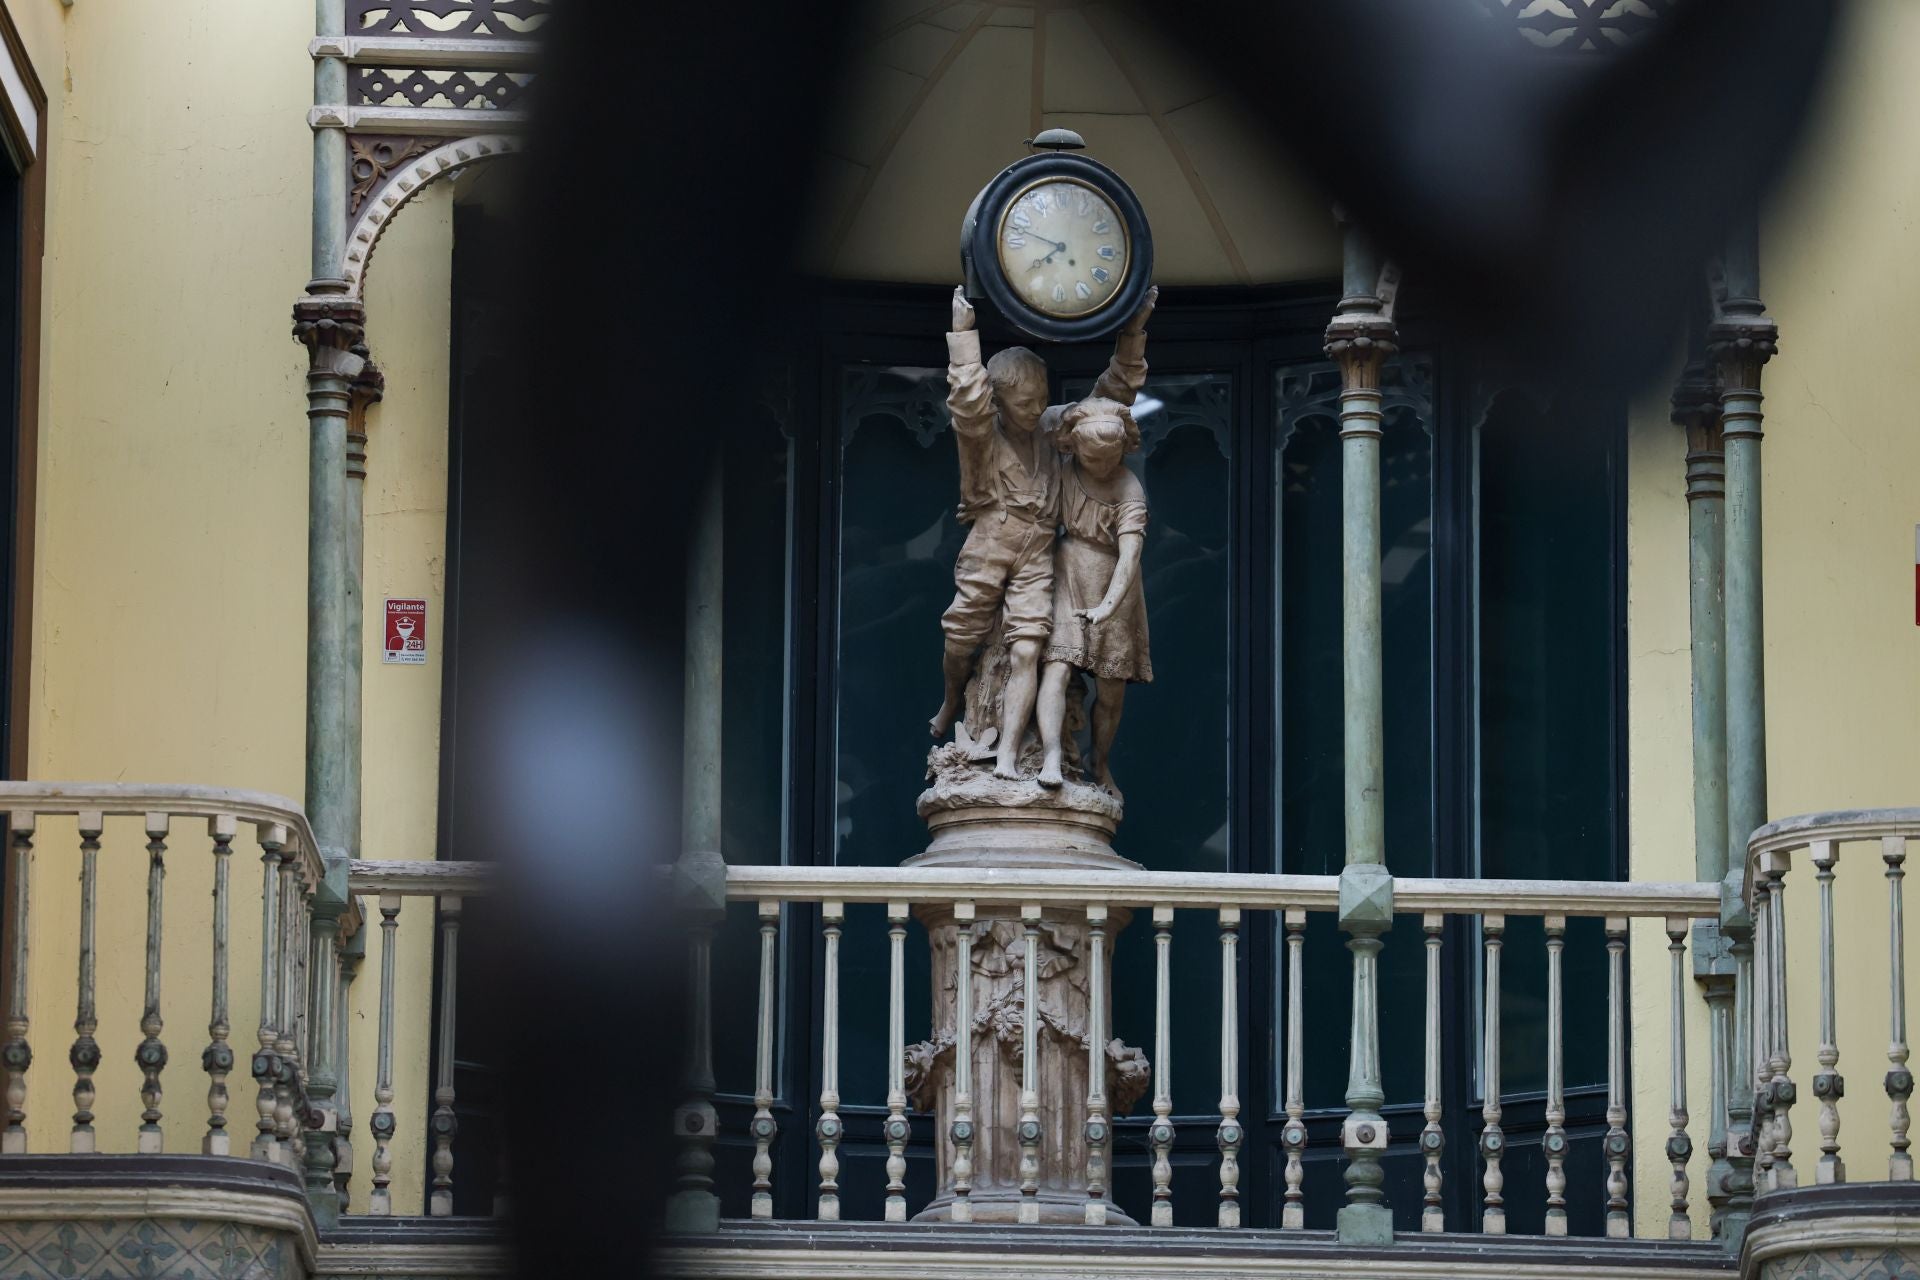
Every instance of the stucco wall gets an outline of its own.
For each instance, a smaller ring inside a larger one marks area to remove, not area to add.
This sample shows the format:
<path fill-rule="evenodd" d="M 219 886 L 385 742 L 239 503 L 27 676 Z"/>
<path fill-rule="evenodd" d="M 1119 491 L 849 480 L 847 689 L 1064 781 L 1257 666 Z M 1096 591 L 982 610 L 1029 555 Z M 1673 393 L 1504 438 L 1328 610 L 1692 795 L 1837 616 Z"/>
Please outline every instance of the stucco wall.
<path fill-rule="evenodd" d="M 304 415 L 304 352 L 289 339 L 291 304 L 309 275 L 311 7 L 193 0 L 116 0 L 62 7 L 57 0 L 11 0 L 50 95 L 48 240 L 29 775 L 37 779 L 201 782 L 300 795 L 303 788 L 307 426 Z M 369 493 L 367 596 L 437 595 L 436 540 L 444 521 L 447 206 L 429 197 L 396 226 L 372 279 L 371 308 L 395 322 L 373 338 L 395 391 L 376 428 Z M 73 823 L 46 824 L 36 857 L 30 971 L 35 1066 L 30 1074 L 29 1129 L 34 1150 L 66 1148 L 79 895 Z M 205 1120 L 210 862 L 203 833 L 178 824 L 165 892 L 166 1141 L 169 1151 L 198 1151 Z M 138 1038 L 146 865 L 137 820 L 111 831 L 101 857 L 98 1125 L 103 1150 L 131 1150 L 140 1101 L 132 1054 Z M 430 857 L 439 666 L 381 669 L 376 650 L 368 661 L 367 846 L 374 857 Z M 396 1055 L 401 1112 L 396 1208 L 418 1197 L 423 1142 L 428 911 L 415 907 L 402 966 L 401 1025 L 422 1031 Z M 235 846 L 233 930 L 234 1043 L 251 1046 L 258 958 L 257 853 L 247 832 Z M 370 990 L 378 983 L 375 945 L 356 1002 L 356 1129 L 364 1164 L 372 1092 Z M 251 1080 L 234 1081 L 231 1114 L 240 1143 L 251 1130 Z"/>
<path fill-rule="evenodd" d="M 1802 158 L 1763 219 L 1763 296 L 1781 328 L 1781 351 L 1767 368 L 1764 515 L 1769 812 L 1775 818 L 1813 810 L 1920 803 L 1920 632 L 1913 620 L 1911 560 L 1920 456 L 1904 375 L 1920 293 L 1920 243 L 1912 230 L 1920 204 L 1920 161 L 1907 141 L 1908 124 L 1919 111 L 1920 11 L 1902 0 L 1871 0 L 1856 6 Z M 1683 446 L 1661 403 L 1651 397 L 1635 414 L 1630 552 L 1632 869 L 1638 879 L 1691 879 L 1692 861 Z M 1842 857 L 1836 895 L 1840 1071 L 1849 1078 L 1841 1134 L 1854 1178 L 1886 1176 L 1887 906 L 1878 852 L 1858 845 Z M 1665 1115 L 1666 1007 L 1657 938 L 1636 939 L 1636 991 L 1636 1033 L 1640 1230 L 1662 1227 L 1665 1171 L 1657 1146 Z M 1796 1163 L 1807 1182 L 1818 1151 L 1817 1107 L 1809 1087 L 1817 1041 L 1817 922 L 1811 868 L 1802 862 L 1788 878 L 1792 1028 L 1801 1101 L 1794 1110 Z M 1704 1047 L 1696 1018 L 1694 1132 L 1704 1147 Z M 1920 980 L 1920 946 L 1909 946 L 1907 984 Z"/>

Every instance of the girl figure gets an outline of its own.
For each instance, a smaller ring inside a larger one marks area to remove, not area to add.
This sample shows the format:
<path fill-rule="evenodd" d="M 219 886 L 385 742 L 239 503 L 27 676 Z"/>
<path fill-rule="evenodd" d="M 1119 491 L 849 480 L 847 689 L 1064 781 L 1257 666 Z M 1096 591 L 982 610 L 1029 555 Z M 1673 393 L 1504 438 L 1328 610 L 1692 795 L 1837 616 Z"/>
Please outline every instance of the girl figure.
<path fill-rule="evenodd" d="M 1148 514 L 1145 493 L 1137 477 L 1124 464 L 1125 456 L 1140 449 L 1139 429 L 1126 405 L 1097 395 L 1067 408 L 1054 432 L 1055 447 L 1072 457 L 1062 464 L 1059 494 L 1061 531 L 1055 549 L 1052 632 L 1045 652 L 1037 715 L 1044 757 L 1038 783 L 1051 789 L 1063 783 L 1061 746 L 1068 682 L 1075 668 L 1092 673 L 1096 688 L 1087 776 L 1100 786 L 1117 793 L 1110 767 L 1110 754 L 1120 718 L 1127 683 L 1152 681 L 1146 608 L 1138 580 Z"/>

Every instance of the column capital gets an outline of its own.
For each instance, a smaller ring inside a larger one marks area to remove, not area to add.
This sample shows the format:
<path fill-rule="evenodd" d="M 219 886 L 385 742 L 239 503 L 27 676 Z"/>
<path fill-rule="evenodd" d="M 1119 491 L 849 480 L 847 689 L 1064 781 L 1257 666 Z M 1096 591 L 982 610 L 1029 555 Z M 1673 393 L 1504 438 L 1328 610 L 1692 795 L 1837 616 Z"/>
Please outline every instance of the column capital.
<path fill-rule="evenodd" d="M 384 372 L 371 360 L 369 349 L 364 342 L 357 342 L 351 348 L 349 353 L 365 362 L 349 384 L 349 408 L 346 441 L 346 467 L 349 477 L 362 480 L 366 477 L 367 441 L 366 413 L 369 408 L 383 400 L 385 384 Z"/>
<path fill-rule="evenodd" d="M 1324 351 L 1341 368 L 1345 388 L 1350 391 L 1378 391 L 1380 368 L 1386 359 L 1398 350 L 1398 336 L 1395 322 L 1377 310 L 1379 300 L 1372 298 L 1348 298 L 1342 300 L 1341 309 L 1327 326 Z"/>
<path fill-rule="evenodd" d="M 1778 350 L 1778 324 L 1761 310 L 1722 311 L 1707 329 L 1707 354 L 1717 369 L 1723 388 L 1723 396 L 1758 390 L 1761 369 Z"/>
<path fill-rule="evenodd" d="M 323 349 L 348 354 L 358 344 L 364 352 L 365 324 L 365 306 L 359 300 L 330 294 L 319 294 L 300 298 L 293 306 L 292 337 L 317 355 Z M 347 375 L 354 376 L 360 371 L 356 368 Z"/>
<path fill-rule="evenodd" d="M 1703 357 L 1691 362 L 1684 368 L 1676 381 L 1670 397 L 1670 420 L 1674 425 L 1687 429 L 1691 441 L 1696 430 L 1705 427 L 1717 427 L 1721 411 L 1721 387 L 1716 367 Z"/>
<path fill-rule="evenodd" d="M 1685 431 L 1688 444 L 1686 459 L 1687 497 L 1689 501 L 1725 497 L 1724 441 L 1722 430 L 1722 390 L 1715 368 L 1703 358 L 1687 365 L 1676 382 L 1671 395 L 1670 421 Z"/>

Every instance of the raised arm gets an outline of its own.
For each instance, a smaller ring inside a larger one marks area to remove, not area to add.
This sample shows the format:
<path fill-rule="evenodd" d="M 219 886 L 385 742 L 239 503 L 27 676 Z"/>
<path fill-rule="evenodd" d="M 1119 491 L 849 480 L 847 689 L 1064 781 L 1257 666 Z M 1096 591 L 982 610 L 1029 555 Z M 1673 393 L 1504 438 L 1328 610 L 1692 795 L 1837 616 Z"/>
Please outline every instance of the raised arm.
<path fill-rule="evenodd" d="M 952 297 L 952 325 L 947 337 L 949 356 L 948 380 L 949 386 L 948 404 L 955 433 L 962 441 L 984 438 L 992 428 L 994 414 L 992 392 L 981 355 L 980 337 L 975 327 L 974 309 L 965 297 L 963 288 L 957 287 Z"/>
<path fill-rule="evenodd" d="M 1144 303 L 1117 336 L 1114 354 L 1106 370 L 1095 383 L 1094 394 L 1131 406 L 1146 379 L 1147 365 L 1144 355 L 1146 337 L 1145 326 L 1157 302 L 1158 286 L 1149 289 Z"/>

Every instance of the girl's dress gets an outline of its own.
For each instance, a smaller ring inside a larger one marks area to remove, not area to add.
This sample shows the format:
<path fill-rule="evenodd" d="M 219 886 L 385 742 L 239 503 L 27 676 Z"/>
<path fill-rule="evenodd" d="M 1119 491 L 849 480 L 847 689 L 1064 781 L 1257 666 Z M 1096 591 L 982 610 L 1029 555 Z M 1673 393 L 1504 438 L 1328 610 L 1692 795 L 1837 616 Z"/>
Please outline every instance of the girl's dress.
<path fill-rule="evenodd" d="M 1137 682 L 1152 681 L 1142 575 L 1138 575 L 1111 617 L 1091 627 L 1073 611 L 1092 608 L 1104 600 L 1116 568 L 1120 535 L 1145 532 L 1148 521 L 1147 504 L 1139 498 L 1107 503 L 1090 495 L 1081 482 L 1077 460 L 1067 459 L 1062 468 L 1060 495 L 1063 532 L 1056 543 L 1052 627 L 1045 660 L 1066 662 L 1100 677 Z"/>

